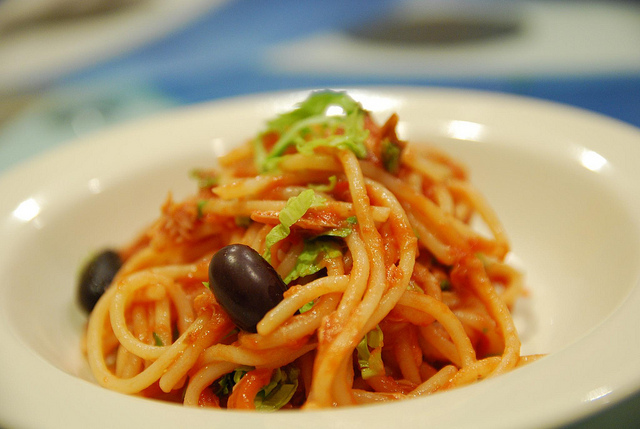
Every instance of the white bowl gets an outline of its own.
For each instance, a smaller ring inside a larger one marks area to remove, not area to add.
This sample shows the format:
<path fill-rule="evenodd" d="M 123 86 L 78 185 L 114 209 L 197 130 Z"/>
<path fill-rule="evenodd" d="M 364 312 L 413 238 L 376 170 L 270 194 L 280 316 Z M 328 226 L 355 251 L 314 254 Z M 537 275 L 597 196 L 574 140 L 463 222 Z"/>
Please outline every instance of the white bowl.
<path fill-rule="evenodd" d="M 519 303 L 514 314 L 523 342 L 523 353 L 549 353 L 544 359 L 499 377 L 438 395 L 384 405 L 312 412 L 250 413 L 186 408 L 108 391 L 94 382 L 79 348 L 85 317 L 75 303 L 76 273 L 85 256 L 95 249 L 124 243 L 157 215 L 168 190 L 178 198 L 196 190 L 188 171 L 215 163 L 216 157 L 260 130 L 265 120 L 306 97 L 307 91 L 256 95 L 199 105 L 110 130 L 67 145 L 5 173 L 0 179 L 0 376 L 0 426 L 33 428 L 200 427 L 272 428 L 295 427 L 320 428 L 366 427 L 370 429 L 396 427 L 499 428 L 556 426 L 593 413 L 640 389 L 640 160 L 640 130 L 594 114 L 546 102 L 488 93 L 403 87 L 354 89 L 349 92 L 382 119 L 397 111 L 401 138 L 436 144 L 468 164 L 473 182 L 483 191 L 503 221 L 513 244 L 512 260 L 525 270 L 530 296 Z"/>

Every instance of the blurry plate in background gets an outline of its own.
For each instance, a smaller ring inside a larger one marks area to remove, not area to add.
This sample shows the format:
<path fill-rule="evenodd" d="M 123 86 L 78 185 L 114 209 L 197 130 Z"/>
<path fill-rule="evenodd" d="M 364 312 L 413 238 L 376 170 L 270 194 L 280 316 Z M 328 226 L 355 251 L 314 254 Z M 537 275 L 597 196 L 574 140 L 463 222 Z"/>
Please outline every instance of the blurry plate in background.
<path fill-rule="evenodd" d="M 347 76 L 426 79 L 495 77 L 504 78 L 532 78 L 546 76 L 562 76 L 566 77 L 640 73 L 640 4 L 609 1 L 532 1 L 470 0 L 434 1 L 406 0 L 397 4 L 392 11 L 371 22 L 364 22 L 351 28 L 320 33 L 282 42 L 270 48 L 264 58 L 271 71 L 284 75 Z"/>
<path fill-rule="evenodd" d="M 19 91 L 41 86 L 65 74 L 124 52 L 160 37 L 199 17 L 203 13 L 229 0 L 139 0 L 89 1 L 67 0 L 4 0 L 0 5 L 0 94 Z"/>

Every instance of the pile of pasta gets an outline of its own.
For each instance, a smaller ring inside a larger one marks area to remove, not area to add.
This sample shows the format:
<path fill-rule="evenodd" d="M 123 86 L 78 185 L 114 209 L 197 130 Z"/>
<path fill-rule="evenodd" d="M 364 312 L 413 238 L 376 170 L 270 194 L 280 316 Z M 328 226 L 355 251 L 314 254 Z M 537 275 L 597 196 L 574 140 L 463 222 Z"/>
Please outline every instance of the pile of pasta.
<path fill-rule="evenodd" d="M 504 373 L 539 356 L 520 356 L 520 340 L 509 310 L 523 291 L 522 274 L 504 262 L 510 245 L 497 215 L 469 181 L 465 167 L 437 148 L 405 142 L 396 135 L 397 114 L 380 124 L 345 92 L 320 91 L 271 121 L 251 140 L 222 157 L 216 167 L 193 170 L 198 192 L 178 203 L 169 195 L 158 218 L 142 234 L 117 252 L 124 263 L 90 314 L 85 340 L 88 361 L 98 383 L 109 389 L 194 406 L 261 410 L 335 407 L 412 398 L 440 392 Z M 243 244 L 255 250 L 274 268 L 286 286 L 282 300 L 266 312 L 253 331 L 239 328 L 212 291 L 208 267 L 214 254 L 232 244 Z M 471 226 L 472 221 L 484 223 L 484 233 Z"/>

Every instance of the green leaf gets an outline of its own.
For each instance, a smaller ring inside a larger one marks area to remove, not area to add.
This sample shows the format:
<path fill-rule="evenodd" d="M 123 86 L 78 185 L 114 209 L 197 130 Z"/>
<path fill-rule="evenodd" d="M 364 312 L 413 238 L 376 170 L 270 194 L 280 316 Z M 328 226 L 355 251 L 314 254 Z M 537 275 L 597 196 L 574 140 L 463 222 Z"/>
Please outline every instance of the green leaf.
<path fill-rule="evenodd" d="M 253 150 L 254 156 L 254 164 L 258 171 L 269 171 L 263 167 L 266 161 L 267 153 L 262 140 L 264 133 L 259 136 L 251 140 L 251 145 Z"/>
<path fill-rule="evenodd" d="M 273 411 L 281 408 L 290 401 L 297 389 L 298 383 L 299 369 L 295 367 L 289 367 L 288 369 L 278 368 L 273 372 L 270 382 L 259 391 L 254 400 L 254 404 L 257 410 L 266 411 Z M 256 368 L 249 366 L 240 366 L 233 371 L 222 376 L 212 385 L 215 394 L 220 397 L 224 397 L 231 394 L 235 385 L 249 372 Z"/>
<path fill-rule="evenodd" d="M 280 409 L 290 401 L 297 389 L 298 385 L 298 381 L 299 369 L 291 366 L 287 371 L 280 368 L 276 369 L 273 374 L 270 383 L 258 392 L 254 400 L 254 404 L 257 410 L 266 411 L 274 411 Z"/>
<path fill-rule="evenodd" d="M 232 392 L 233 388 L 241 379 L 245 374 L 255 368 L 248 366 L 240 366 L 233 371 L 224 375 L 217 380 L 213 385 L 215 394 L 222 397 L 228 395 Z"/>
<path fill-rule="evenodd" d="M 159 347 L 164 346 L 164 344 L 162 340 L 158 334 L 154 331 L 152 334 L 154 339 L 155 345 Z"/>
<path fill-rule="evenodd" d="M 264 258 L 270 262 L 270 250 L 273 245 L 287 237 L 290 232 L 290 227 L 303 217 L 310 207 L 323 204 L 325 200 L 319 196 L 311 189 L 307 189 L 295 197 L 289 198 L 284 208 L 280 211 L 279 216 L 280 224 L 276 225 L 267 235 L 265 239 L 265 253 Z"/>
<path fill-rule="evenodd" d="M 329 237 L 336 237 L 345 238 L 353 232 L 353 228 L 352 226 L 357 224 L 357 216 L 352 216 L 344 220 L 348 226 L 337 228 L 332 228 L 318 235 L 319 238 L 324 236 Z"/>
<path fill-rule="evenodd" d="M 382 143 L 381 152 L 381 156 L 384 169 L 393 174 L 399 170 L 400 164 L 400 159 L 402 148 L 397 144 L 393 142 L 388 139 L 384 139 Z"/>
<path fill-rule="evenodd" d="M 301 314 L 308 311 L 314 306 L 315 302 L 316 301 L 311 301 L 304 305 L 298 310 L 300 314 Z"/>
<path fill-rule="evenodd" d="M 218 184 L 218 177 L 213 175 L 205 170 L 195 169 L 190 172 L 190 177 L 198 181 L 198 187 L 203 188 L 209 188 Z"/>
<path fill-rule="evenodd" d="M 329 192 L 333 191 L 337 183 L 337 176 L 333 175 L 328 178 L 329 183 L 327 184 L 312 184 L 308 185 L 309 187 L 310 188 L 318 192 Z"/>
<path fill-rule="evenodd" d="M 283 281 L 288 284 L 294 280 L 314 274 L 322 269 L 321 264 L 322 260 L 326 258 L 331 259 L 342 255 L 342 251 L 339 245 L 334 240 L 324 240 L 317 238 L 317 239 L 305 241 L 303 250 L 300 254 L 293 269 L 286 277 Z"/>
<path fill-rule="evenodd" d="M 256 164 L 262 172 L 274 170 L 277 166 L 280 157 L 291 147 L 295 146 L 298 152 L 310 154 L 319 146 L 336 147 L 353 151 L 360 158 L 366 157 L 367 151 L 364 143 L 370 133 L 364 127 L 365 112 L 361 105 L 343 92 L 323 91 L 313 93 L 295 109 L 279 116 L 268 123 L 267 128 L 253 142 Z M 279 138 L 267 154 L 261 141 L 263 136 L 273 132 L 277 133 Z"/>
<path fill-rule="evenodd" d="M 235 223 L 238 227 L 245 228 L 245 229 L 249 227 L 252 223 L 253 222 L 250 216 L 236 216 L 234 219 Z"/>
<path fill-rule="evenodd" d="M 207 204 L 207 200 L 199 200 L 197 203 L 197 219 L 201 219 L 203 216 L 204 215 L 203 210 L 204 206 Z"/>
<path fill-rule="evenodd" d="M 383 343 L 383 334 L 378 325 L 376 328 L 367 333 L 360 342 L 357 347 L 358 364 L 361 371 L 362 378 L 365 379 L 378 375 L 385 375 L 385 370 L 381 354 Z"/>
<path fill-rule="evenodd" d="M 411 279 L 407 287 L 407 290 L 410 291 L 418 293 L 424 293 L 424 291 L 412 280 Z"/>
<path fill-rule="evenodd" d="M 482 263 L 485 268 L 489 267 L 492 263 L 491 259 L 488 256 L 481 252 L 479 252 L 474 255 L 482 262 Z"/>
<path fill-rule="evenodd" d="M 321 234 L 321 236 L 336 237 L 344 238 L 351 234 L 351 232 L 354 230 L 350 227 L 346 227 L 342 228 L 333 228 Z"/>
<path fill-rule="evenodd" d="M 314 92 L 304 101 L 291 111 L 280 115 L 274 119 L 268 122 L 268 130 L 281 133 L 303 120 L 311 117 L 333 115 L 331 111 L 327 112 L 328 107 L 333 106 L 340 106 L 344 111 L 344 115 L 358 111 L 362 109 L 359 103 L 354 100 L 344 92 L 326 90 Z"/>

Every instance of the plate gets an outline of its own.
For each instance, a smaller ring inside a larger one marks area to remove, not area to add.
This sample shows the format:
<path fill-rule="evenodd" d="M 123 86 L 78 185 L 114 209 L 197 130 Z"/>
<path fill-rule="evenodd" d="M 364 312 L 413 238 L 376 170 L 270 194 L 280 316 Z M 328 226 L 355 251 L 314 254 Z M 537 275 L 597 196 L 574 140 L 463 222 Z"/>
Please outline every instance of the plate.
<path fill-rule="evenodd" d="M 395 4 L 376 21 L 363 21 L 361 25 L 347 29 L 332 28 L 281 41 L 269 47 L 264 57 L 271 73 L 289 76 L 341 76 L 404 79 L 417 78 L 435 80 L 467 79 L 473 82 L 485 79 L 578 79 L 628 75 L 637 76 L 640 71 L 640 58 L 637 47 L 640 43 L 640 8 L 635 1 L 619 2 L 575 2 L 467 0 L 432 1 L 406 0 Z"/>
<path fill-rule="evenodd" d="M 174 0 L 124 0 L 109 2 L 78 0 L 31 0 L 27 2 L 19 0 L 0 0 L 0 63 L 4 65 L 0 70 L 0 92 L 12 93 L 40 87 L 66 74 L 134 49 L 177 30 L 208 12 L 223 5 L 227 0 L 183 0 L 178 8 Z M 68 11 L 69 16 L 62 16 L 57 20 L 47 17 L 60 11 Z M 71 11 L 84 9 L 90 10 L 73 18 Z M 13 21 L 27 21 L 23 24 L 13 25 Z M 91 11 L 92 4 L 96 4 L 96 12 Z M 29 16 L 33 16 L 33 24 L 28 23 Z"/>
<path fill-rule="evenodd" d="M 215 163 L 215 158 L 259 131 L 267 119 L 307 97 L 308 91 L 260 94 L 193 106 L 135 123 L 123 125 L 68 144 L 5 173 L 0 179 L 0 340 L 0 426 L 33 428 L 200 427 L 272 428 L 415 427 L 479 428 L 552 427 L 590 415 L 640 389 L 640 220 L 640 131 L 623 123 L 561 105 L 499 94 L 423 88 L 350 88 L 349 93 L 382 120 L 397 111 L 401 138 L 440 146 L 469 165 L 472 181 L 482 190 L 503 221 L 513 245 L 512 260 L 525 271 L 529 296 L 520 301 L 513 312 L 523 341 L 523 353 L 548 353 L 547 357 L 508 374 L 445 393 L 390 404 L 308 412 L 253 413 L 186 408 L 109 391 L 95 384 L 80 349 L 81 335 L 86 319 L 74 302 L 75 280 L 80 263 L 93 249 L 125 242 L 158 214 L 168 190 L 178 199 L 195 190 L 188 171 Z"/>

